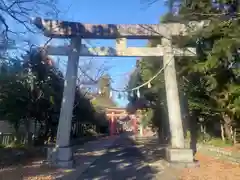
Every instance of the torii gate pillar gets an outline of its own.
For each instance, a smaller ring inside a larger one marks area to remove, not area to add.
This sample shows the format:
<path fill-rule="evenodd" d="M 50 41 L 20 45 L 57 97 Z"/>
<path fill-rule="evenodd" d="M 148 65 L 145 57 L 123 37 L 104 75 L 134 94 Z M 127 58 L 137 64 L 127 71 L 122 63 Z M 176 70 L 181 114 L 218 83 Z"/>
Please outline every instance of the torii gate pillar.
<path fill-rule="evenodd" d="M 134 136 L 135 135 L 137 135 L 138 131 L 137 123 L 137 119 L 135 115 L 132 120 L 133 120 L 133 125 L 132 123 L 133 129 Z"/>
<path fill-rule="evenodd" d="M 56 164 L 61 167 L 71 167 L 73 164 L 73 154 L 72 149 L 70 145 L 70 137 L 72 122 L 72 118 L 73 108 L 75 96 L 76 85 L 77 75 L 78 66 L 80 53 L 81 41 L 79 38 L 72 38 L 71 41 L 70 48 L 70 52 L 68 56 L 66 75 L 64 85 L 64 89 L 61 108 L 60 116 L 57 134 L 56 149 Z"/>
<path fill-rule="evenodd" d="M 165 68 L 164 71 L 165 84 L 167 101 L 168 112 L 170 129 L 171 133 L 171 144 L 172 148 L 184 148 L 184 137 L 182 121 L 181 115 L 180 104 L 178 88 L 178 85 L 176 75 L 176 69 L 175 64 L 174 53 L 172 50 L 172 41 L 166 38 L 162 38 L 162 45 L 165 47 L 163 59 L 163 63 Z"/>
<path fill-rule="evenodd" d="M 184 135 L 180 105 L 178 86 L 176 75 L 176 69 L 175 65 L 174 52 L 172 47 L 172 43 L 171 39 L 163 38 L 162 39 L 162 44 L 165 48 L 164 50 L 163 63 L 165 67 L 164 72 L 165 83 L 167 102 L 169 122 L 171 135 L 171 145 L 170 147 L 166 149 L 166 152 L 167 160 L 174 163 L 192 163 L 195 165 L 193 161 L 194 158 L 192 149 L 185 148 L 184 141 Z"/>
<path fill-rule="evenodd" d="M 109 121 L 110 125 L 110 136 L 114 136 L 115 132 L 115 114 L 113 111 L 111 114 L 111 117 Z"/>

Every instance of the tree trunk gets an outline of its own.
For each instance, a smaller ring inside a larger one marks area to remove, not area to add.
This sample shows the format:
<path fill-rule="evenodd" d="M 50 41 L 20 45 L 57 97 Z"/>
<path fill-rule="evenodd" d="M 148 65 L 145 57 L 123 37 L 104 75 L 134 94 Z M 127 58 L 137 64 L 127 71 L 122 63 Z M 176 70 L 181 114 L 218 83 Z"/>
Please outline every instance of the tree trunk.
<path fill-rule="evenodd" d="M 224 121 L 224 127 L 225 133 L 227 137 L 227 139 L 232 141 L 231 125 L 231 119 L 228 115 L 224 113 L 223 115 L 222 113 L 222 117 Z"/>
<path fill-rule="evenodd" d="M 226 141 L 225 140 L 224 127 L 222 123 L 221 125 L 221 135 L 222 141 Z"/>
<path fill-rule="evenodd" d="M 197 137 L 198 139 L 197 134 L 198 134 L 197 131 L 198 131 L 197 128 L 198 130 L 197 125 L 197 121 L 196 114 L 194 113 L 188 118 L 192 120 L 190 121 L 189 122 L 190 135 L 191 133 L 190 138 L 190 147 L 193 151 L 193 155 L 195 155 L 197 151 Z"/>
<path fill-rule="evenodd" d="M 236 133 L 236 128 L 234 128 L 233 135 L 233 143 L 236 144 L 237 142 L 236 137 L 237 131 Z"/>
<path fill-rule="evenodd" d="M 34 119 L 34 135 L 36 135 L 37 131 L 37 119 Z"/>
<path fill-rule="evenodd" d="M 25 133 L 26 137 L 27 144 L 28 146 L 32 145 L 32 133 L 30 131 L 30 118 L 29 120 L 28 118 L 24 120 L 25 130 L 26 128 L 26 135 Z"/>
<path fill-rule="evenodd" d="M 234 140 L 234 136 L 233 127 L 232 124 L 230 128 L 231 136 L 232 140 Z"/>
<path fill-rule="evenodd" d="M 50 135 L 51 134 L 49 134 L 51 126 L 50 123 L 49 119 L 46 119 L 45 122 L 44 136 L 44 140 L 45 142 L 43 143 L 49 143 L 50 137 L 49 139 Z"/>
<path fill-rule="evenodd" d="M 14 143 L 16 144 L 20 144 L 20 140 L 19 127 L 19 123 L 15 123 L 14 126 L 15 135 L 13 136 L 15 136 L 14 139 Z"/>
<path fill-rule="evenodd" d="M 206 134 L 206 125 L 205 124 L 201 124 L 200 127 L 201 133 Z"/>

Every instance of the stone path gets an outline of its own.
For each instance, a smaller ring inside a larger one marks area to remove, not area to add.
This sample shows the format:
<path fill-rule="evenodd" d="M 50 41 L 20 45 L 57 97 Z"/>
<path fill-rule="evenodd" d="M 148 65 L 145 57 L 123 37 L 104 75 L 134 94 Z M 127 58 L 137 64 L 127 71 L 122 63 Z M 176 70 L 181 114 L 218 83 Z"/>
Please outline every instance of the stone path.
<path fill-rule="evenodd" d="M 76 167 L 70 169 L 60 168 L 52 168 L 39 162 L 34 162 L 16 170 L 7 170 L 5 169 L 0 171 L 0 179 L 19 180 L 17 179 L 31 180 L 35 179 L 50 180 L 56 179 L 60 180 L 95 179 L 144 179 L 162 179 L 166 180 L 177 179 L 172 176 L 173 171 L 162 166 L 161 157 L 162 159 L 161 150 L 157 156 L 151 151 L 158 147 L 155 141 L 151 141 L 152 145 L 143 146 L 141 144 L 136 144 L 136 140 L 124 134 L 120 136 L 109 137 L 86 143 L 83 145 L 74 148 L 75 152 L 75 161 Z"/>
<path fill-rule="evenodd" d="M 201 153 L 197 155 L 197 159 L 200 160 L 200 167 L 192 168 L 177 169 L 167 165 L 166 161 L 163 160 L 164 156 L 164 146 L 160 146 L 156 138 L 134 138 L 127 137 L 118 139 L 114 142 L 112 147 L 106 151 L 83 172 L 81 174 L 77 179 L 80 180 L 117 180 L 123 179 L 130 180 L 134 179 L 147 180 L 153 179 L 160 180 L 158 179 L 169 180 L 175 180 L 179 179 L 183 180 L 208 179 L 218 179 L 237 180 L 240 174 L 239 168 L 240 166 L 227 163 L 226 161 L 217 160 L 209 156 L 203 156 Z"/>
<path fill-rule="evenodd" d="M 129 137 L 119 138 L 109 150 L 92 164 L 91 164 L 87 170 L 78 177 L 78 180 L 124 180 L 122 179 L 131 180 L 137 179 L 144 180 L 158 179 L 171 180 L 176 180 L 178 176 L 175 176 L 174 170 L 169 167 L 166 167 L 163 162 L 163 156 L 162 151 L 164 147 L 160 148 L 155 140 L 151 141 L 151 145 L 143 146 L 139 143 L 144 141 Z M 153 151 L 157 150 L 159 153 L 156 155 Z"/>
<path fill-rule="evenodd" d="M 90 165 L 104 154 L 105 154 L 109 147 L 111 147 L 116 140 L 121 137 L 115 136 L 116 137 L 111 137 L 103 138 L 100 140 L 95 141 L 87 143 L 83 146 L 75 147 L 74 162 L 75 160 L 75 168 L 71 169 L 71 173 L 70 173 L 67 175 L 58 177 L 58 178 L 55 179 L 62 180 L 73 180 L 78 178 L 82 173 L 88 169 Z"/>
<path fill-rule="evenodd" d="M 139 150 L 131 139 L 127 138 L 122 138 L 117 140 L 113 146 L 100 158 L 93 163 L 78 179 L 79 180 L 113 180 L 111 179 L 118 180 L 131 180 L 135 179 L 148 180 L 153 179 L 155 173 L 152 168 L 145 163 L 145 158 Z"/>
<path fill-rule="evenodd" d="M 144 156 L 146 160 L 146 161 L 151 168 L 155 170 L 156 173 L 155 174 L 154 179 L 159 180 L 159 179 L 168 180 L 176 180 L 178 179 L 179 171 L 175 168 L 171 167 L 165 159 L 165 148 L 167 145 L 160 144 L 162 145 L 160 145 L 157 137 L 136 137 L 135 139 L 135 143 L 136 143 L 138 148 Z"/>

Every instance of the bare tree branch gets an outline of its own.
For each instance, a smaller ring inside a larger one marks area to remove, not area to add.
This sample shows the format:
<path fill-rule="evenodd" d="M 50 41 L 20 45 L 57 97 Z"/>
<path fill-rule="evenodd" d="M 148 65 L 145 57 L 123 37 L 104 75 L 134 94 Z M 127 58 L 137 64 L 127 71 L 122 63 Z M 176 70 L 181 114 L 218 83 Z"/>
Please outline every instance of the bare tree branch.
<path fill-rule="evenodd" d="M 80 86 L 80 84 L 91 85 L 97 85 L 98 82 L 101 77 L 106 73 L 108 69 L 103 62 L 99 67 L 93 66 L 93 61 L 92 63 L 93 57 L 90 61 L 79 65 L 79 69 L 78 82 Z M 64 62 L 61 62 L 64 66 L 68 65 Z M 81 60 L 82 62 L 84 61 L 82 60 Z M 93 78 L 92 76 L 93 74 Z"/>
<path fill-rule="evenodd" d="M 48 16 L 57 17 L 59 12 L 57 8 L 57 1 L 55 0 L 0 0 L 0 30 L 3 36 L 4 34 L 8 40 L 8 34 L 15 34 L 15 35 L 19 33 L 24 34 L 28 33 L 26 32 L 36 33 L 36 29 L 31 23 L 31 17 L 34 16 L 42 16 L 46 15 Z M 18 27 L 15 26 L 17 25 Z"/>

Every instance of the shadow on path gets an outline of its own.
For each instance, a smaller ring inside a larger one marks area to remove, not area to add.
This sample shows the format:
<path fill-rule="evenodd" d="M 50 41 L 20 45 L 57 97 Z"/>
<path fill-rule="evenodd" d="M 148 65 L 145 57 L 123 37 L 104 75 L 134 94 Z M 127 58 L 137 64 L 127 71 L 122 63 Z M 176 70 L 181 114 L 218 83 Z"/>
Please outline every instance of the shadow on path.
<path fill-rule="evenodd" d="M 155 175 L 159 170 L 157 171 L 149 166 L 148 167 L 147 160 L 143 155 L 135 143 L 131 139 L 127 138 L 123 138 L 118 140 L 106 153 L 92 164 L 78 179 L 81 180 L 113 180 L 111 179 L 118 180 L 131 180 L 135 179 L 146 180 L 154 179 Z"/>

